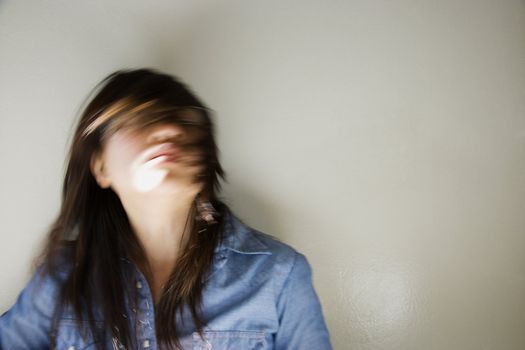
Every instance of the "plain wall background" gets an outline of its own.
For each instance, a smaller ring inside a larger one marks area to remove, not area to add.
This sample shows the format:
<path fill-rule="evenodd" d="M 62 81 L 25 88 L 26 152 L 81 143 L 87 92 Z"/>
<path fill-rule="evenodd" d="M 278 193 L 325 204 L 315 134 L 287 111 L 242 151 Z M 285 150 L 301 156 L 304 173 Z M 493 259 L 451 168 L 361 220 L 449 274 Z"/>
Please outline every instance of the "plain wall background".
<path fill-rule="evenodd" d="M 30 1 L 0 0 L 0 312 L 9 308 L 29 276 L 30 262 L 58 209 L 64 159 L 70 134 L 80 107 L 91 88 L 107 74 L 119 68 L 149 66 L 183 77 L 216 113 L 219 146 L 230 183 L 224 186 L 224 198 L 248 224 L 282 239 L 307 255 L 314 269 L 314 281 L 325 312 L 335 349 L 521 350 L 525 348 L 525 84 L 525 2 L 520 0 L 455 0 L 433 1 L 396 0 L 302 1 L 297 0 L 241 1 Z"/>

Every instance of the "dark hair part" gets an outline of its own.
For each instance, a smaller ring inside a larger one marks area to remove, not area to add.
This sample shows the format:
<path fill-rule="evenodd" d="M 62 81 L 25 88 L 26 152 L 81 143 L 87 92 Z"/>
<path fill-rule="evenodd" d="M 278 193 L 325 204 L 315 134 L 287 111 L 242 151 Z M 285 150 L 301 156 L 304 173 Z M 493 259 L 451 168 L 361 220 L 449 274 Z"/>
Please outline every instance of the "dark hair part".
<path fill-rule="evenodd" d="M 195 180 L 203 182 L 203 189 L 199 196 L 210 201 L 220 215 L 214 224 L 193 220 L 196 210 L 194 205 L 187 218 L 193 222 L 187 245 L 177 261 L 156 308 L 156 331 L 159 342 L 171 347 L 179 345 L 177 316 L 187 307 L 191 313 L 196 329 L 201 333 L 204 325 L 200 312 L 204 277 L 211 267 L 215 248 L 221 239 L 225 215 L 230 209 L 216 197 L 220 189 L 219 178 L 225 179 L 225 174 L 218 160 L 218 151 L 214 138 L 214 130 L 209 111 L 199 99 L 182 83 L 171 76 L 147 69 L 115 72 L 103 80 L 95 90 L 95 95 L 82 114 L 72 140 L 63 187 L 61 210 L 51 228 L 41 257 L 44 266 L 43 273 L 55 274 L 65 261 L 69 269 L 68 275 L 61 288 L 61 295 L 50 334 L 51 346 L 55 346 L 55 335 L 59 319 L 65 307 L 70 306 L 79 319 L 88 319 L 90 332 L 94 338 L 103 336 L 95 321 L 95 314 L 102 318 L 106 330 L 111 330 L 113 339 L 126 348 L 134 347 L 133 327 L 126 316 L 125 300 L 135 300 L 134 290 L 125 276 L 125 265 L 122 260 L 132 260 L 151 282 L 151 274 L 143 248 L 134 233 L 118 196 L 113 190 L 100 188 L 90 170 L 90 163 L 93 156 L 101 150 L 105 139 L 121 128 L 139 128 L 154 123 L 169 122 L 184 126 L 185 130 L 199 135 L 189 147 L 196 147 L 201 151 L 202 171 Z"/>

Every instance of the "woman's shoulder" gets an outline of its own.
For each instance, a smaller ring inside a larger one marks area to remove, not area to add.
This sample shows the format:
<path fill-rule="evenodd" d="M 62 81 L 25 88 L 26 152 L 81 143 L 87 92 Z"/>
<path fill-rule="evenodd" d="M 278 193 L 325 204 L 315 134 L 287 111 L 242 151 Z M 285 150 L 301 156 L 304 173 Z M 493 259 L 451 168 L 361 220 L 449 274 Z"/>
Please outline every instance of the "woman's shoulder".
<path fill-rule="evenodd" d="M 72 244 L 65 244 L 58 249 L 55 254 L 47 254 L 41 261 L 37 263 L 31 278 L 22 292 L 30 294 L 34 302 L 40 302 L 43 308 L 53 305 L 52 301 L 57 302 L 60 289 L 69 275 L 73 264 L 71 259 L 73 250 Z"/>
<path fill-rule="evenodd" d="M 265 266 L 271 269 L 275 273 L 284 277 L 288 276 L 294 267 L 298 265 L 309 270 L 310 268 L 305 256 L 289 244 L 280 241 L 277 237 L 253 228 L 246 224 L 234 214 L 230 214 L 226 219 L 224 230 L 223 241 L 221 242 L 220 249 L 226 249 L 236 253 L 245 257 L 249 266 L 250 261 L 256 260 L 260 266 L 261 260 L 266 262 Z"/>
<path fill-rule="evenodd" d="M 227 218 L 222 241 L 217 258 L 217 265 L 222 266 L 221 273 L 214 273 L 209 281 L 204 299 L 204 308 L 209 328 L 214 330 L 218 329 L 239 330 L 246 334 L 257 334 L 265 336 L 271 348 L 301 348 L 330 349 L 328 334 L 322 315 L 322 311 L 312 283 L 310 266 L 305 256 L 292 247 L 273 236 L 255 229 L 245 224 L 235 215 Z M 224 338 L 224 332 L 216 332 Z"/>
<path fill-rule="evenodd" d="M 72 248 L 69 244 L 62 247 L 54 254 L 47 254 L 36 262 L 30 278 L 19 295 L 16 303 L 30 303 L 32 308 L 39 310 L 42 315 L 51 315 L 57 303 L 60 299 L 61 288 L 67 279 L 71 271 L 72 264 L 71 260 Z"/>

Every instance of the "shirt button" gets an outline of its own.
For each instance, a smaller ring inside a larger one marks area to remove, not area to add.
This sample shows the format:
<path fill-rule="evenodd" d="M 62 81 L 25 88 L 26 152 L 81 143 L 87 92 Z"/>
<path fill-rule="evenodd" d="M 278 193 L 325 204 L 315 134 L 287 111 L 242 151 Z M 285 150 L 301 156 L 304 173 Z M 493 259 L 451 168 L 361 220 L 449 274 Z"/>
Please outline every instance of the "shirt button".
<path fill-rule="evenodd" d="M 137 281 L 136 286 L 136 288 L 141 289 L 142 287 L 142 283 L 139 281 Z"/>
<path fill-rule="evenodd" d="M 149 348 L 150 346 L 150 342 L 149 340 L 145 340 L 143 343 L 143 347 L 145 348 Z"/>

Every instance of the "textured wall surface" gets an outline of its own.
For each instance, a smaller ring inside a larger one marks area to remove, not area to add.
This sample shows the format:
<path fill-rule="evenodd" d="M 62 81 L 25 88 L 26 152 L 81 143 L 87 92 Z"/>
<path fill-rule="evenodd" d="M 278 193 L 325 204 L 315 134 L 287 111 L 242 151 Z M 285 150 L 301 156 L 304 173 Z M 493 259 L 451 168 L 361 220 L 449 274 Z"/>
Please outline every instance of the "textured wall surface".
<path fill-rule="evenodd" d="M 219 143 L 230 183 L 224 185 L 224 198 L 247 223 L 282 239 L 307 255 L 314 269 L 314 278 L 336 349 L 377 350 L 521 350 L 525 348 L 525 73 L 525 1 L 468 0 L 420 1 L 406 0 L 290 1 L 208 1 L 109 2 L 100 0 L 86 3 L 66 1 L 0 1 L 0 233 L 0 312 L 11 304 L 27 278 L 30 260 L 57 209 L 64 154 L 74 115 L 90 88 L 107 73 L 121 67 L 154 66 L 181 76 L 216 112 Z"/>

